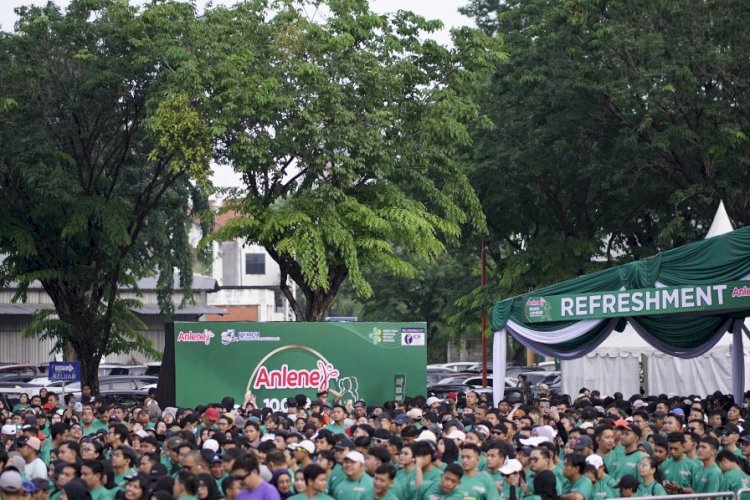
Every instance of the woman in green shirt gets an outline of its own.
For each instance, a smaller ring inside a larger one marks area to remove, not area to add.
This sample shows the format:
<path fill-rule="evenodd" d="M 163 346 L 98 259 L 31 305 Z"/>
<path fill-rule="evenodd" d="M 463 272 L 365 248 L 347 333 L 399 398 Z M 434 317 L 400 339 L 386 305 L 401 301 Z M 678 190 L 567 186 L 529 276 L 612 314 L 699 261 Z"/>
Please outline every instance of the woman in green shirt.
<path fill-rule="evenodd" d="M 655 458 L 651 455 L 645 455 L 638 464 L 638 471 L 641 481 L 636 492 L 636 496 L 640 497 L 645 496 L 663 496 L 667 495 L 665 488 L 657 481 L 658 468 L 658 464 Z"/>

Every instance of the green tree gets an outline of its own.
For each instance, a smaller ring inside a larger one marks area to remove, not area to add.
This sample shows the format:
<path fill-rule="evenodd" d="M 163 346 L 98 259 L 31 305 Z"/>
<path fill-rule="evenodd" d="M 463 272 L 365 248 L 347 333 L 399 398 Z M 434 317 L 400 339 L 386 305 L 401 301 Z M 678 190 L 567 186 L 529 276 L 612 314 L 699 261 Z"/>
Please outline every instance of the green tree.
<path fill-rule="evenodd" d="M 470 94 L 475 84 L 502 56 L 497 41 L 469 28 L 454 33 L 456 51 L 419 38 L 440 25 L 403 11 L 391 17 L 370 12 L 365 1 L 287 2 L 250 1 L 231 8 L 217 8 L 207 14 L 207 28 L 216 40 L 209 49 L 208 78 L 214 86 L 209 93 L 217 111 L 213 124 L 216 135 L 218 158 L 243 175 L 246 192 L 226 206 L 241 215 L 226 225 L 214 239 L 244 238 L 263 245 L 281 268 L 281 288 L 299 320 L 322 320 L 346 278 L 355 294 L 367 298 L 373 291 L 363 271 L 368 265 L 396 276 L 413 277 L 418 271 L 408 256 L 431 262 L 444 252 L 446 242 L 458 240 L 463 225 L 484 231 L 483 215 L 467 179 L 453 159 L 454 154 L 469 143 L 468 125 L 487 126 Z M 304 309 L 292 294 L 287 281 L 294 280 L 304 298 Z"/>
<path fill-rule="evenodd" d="M 502 36 L 511 63 L 500 67 L 483 92 L 482 108 L 487 110 L 496 128 L 475 131 L 475 146 L 467 155 L 471 181 L 482 202 L 488 223 L 495 275 L 490 292 L 495 298 L 512 295 L 630 259 L 637 259 L 703 236 L 721 198 L 734 222 L 744 226 L 750 219 L 748 116 L 748 39 L 741 34 L 750 17 L 746 4 L 738 1 L 614 1 L 472 0 L 466 10 L 488 34 Z"/>
<path fill-rule="evenodd" d="M 471 292 L 480 281 L 479 238 L 474 238 L 476 245 L 470 246 L 471 239 L 464 240 L 462 246 L 451 247 L 433 262 L 424 262 L 408 257 L 416 271 L 412 277 L 398 277 L 377 268 L 367 268 L 364 272 L 365 277 L 372 287 L 373 293 L 371 297 L 358 299 L 351 288 L 345 284 L 332 306 L 332 315 L 347 315 L 354 310 L 359 321 L 425 321 L 428 325 L 428 362 L 445 362 L 448 343 L 463 338 L 479 336 L 481 328 L 480 314 L 472 318 L 461 317 L 461 321 L 452 321 L 462 308 L 457 302 L 463 296 Z"/>
<path fill-rule="evenodd" d="M 148 341 L 137 330 L 141 324 L 131 310 L 139 301 L 118 298 L 118 288 L 134 286 L 139 279 L 158 274 L 160 304 L 164 312 L 170 312 L 174 268 L 180 270 L 180 286 L 189 291 L 191 282 L 191 252 L 187 237 L 192 219 L 191 209 L 201 209 L 205 200 L 200 186 L 205 186 L 211 138 L 201 111 L 201 94 L 193 83 L 195 67 L 188 42 L 194 30 L 194 9 L 186 4 L 159 2 L 138 10 L 123 0 L 74 0 L 64 14 L 52 2 L 42 8 L 21 8 L 16 32 L 0 34 L 0 143 L 4 146 L 0 155 L 0 252 L 6 254 L 0 270 L 1 283 L 18 282 L 18 299 L 23 299 L 29 284 L 38 279 L 54 303 L 54 311 L 42 311 L 28 332 L 55 339 L 57 348 L 70 347 L 82 364 L 82 381 L 98 388 L 97 368 L 103 354 L 137 351 L 157 355 Z"/>

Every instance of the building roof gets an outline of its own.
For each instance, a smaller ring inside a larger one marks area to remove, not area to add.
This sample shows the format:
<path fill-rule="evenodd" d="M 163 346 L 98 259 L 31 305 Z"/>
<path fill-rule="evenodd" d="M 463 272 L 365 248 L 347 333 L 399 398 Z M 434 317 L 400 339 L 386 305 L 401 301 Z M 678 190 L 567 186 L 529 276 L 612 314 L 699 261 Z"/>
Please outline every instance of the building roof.
<path fill-rule="evenodd" d="M 0 304 L 0 316 L 14 315 L 23 316 L 33 315 L 38 310 L 55 308 L 52 304 L 40 304 Z M 198 304 L 194 305 L 187 305 L 179 309 L 175 309 L 174 316 L 184 315 L 197 316 L 208 314 L 224 315 L 228 312 L 224 309 L 205 305 Z M 135 313 L 148 316 L 162 314 L 158 305 L 145 305 L 140 307 L 130 309 Z"/>
<path fill-rule="evenodd" d="M 218 290 L 218 284 L 216 279 L 212 277 L 197 274 L 193 274 L 193 281 L 191 291 L 203 291 L 212 292 Z M 157 288 L 157 277 L 149 277 L 141 279 L 136 283 L 139 290 L 146 291 L 155 291 Z M 180 287 L 179 272 L 175 272 L 173 276 L 173 288 L 178 291 Z M 29 289 L 39 290 L 43 288 L 40 281 L 36 280 L 29 285 Z M 11 281 L 5 289 L 18 289 L 18 283 Z M 130 288 L 123 288 L 123 290 L 130 290 Z"/>

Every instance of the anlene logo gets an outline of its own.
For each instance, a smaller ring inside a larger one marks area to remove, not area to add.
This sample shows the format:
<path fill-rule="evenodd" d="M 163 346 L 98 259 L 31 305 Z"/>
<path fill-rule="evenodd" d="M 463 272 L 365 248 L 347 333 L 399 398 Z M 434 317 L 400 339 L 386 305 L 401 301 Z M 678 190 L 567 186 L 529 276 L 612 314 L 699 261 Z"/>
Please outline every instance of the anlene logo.
<path fill-rule="evenodd" d="M 335 381 L 340 377 L 340 371 L 319 352 L 307 346 L 299 345 L 288 345 L 277 348 L 266 355 L 255 367 L 248 381 L 247 389 L 255 391 L 261 390 L 312 389 L 321 390 L 328 389 L 330 382 Z M 300 351 L 305 351 L 313 355 L 313 359 L 307 358 L 300 367 Z M 265 364 L 272 358 L 278 359 L 281 363 L 275 362 L 269 364 L 275 368 L 270 368 Z M 312 363 L 315 367 L 309 367 Z"/>
<path fill-rule="evenodd" d="M 180 331 L 177 338 L 177 342 L 194 342 L 205 343 L 205 345 L 209 345 L 211 339 L 215 336 L 213 332 L 207 329 L 202 332 L 195 332 L 191 331 L 185 332 Z"/>
<path fill-rule="evenodd" d="M 746 286 L 744 286 L 740 288 L 736 287 L 733 288 L 731 296 L 732 298 L 741 297 L 750 297 L 750 289 Z"/>
<path fill-rule="evenodd" d="M 253 384 L 253 389 L 297 389 L 314 388 L 320 390 L 328 389 L 329 379 L 335 379 L 339 377 L 339 372 L 332 364 L 317 360 L 317 370 L 296 369 L 290 369 L 287 364 L 283 364 L 279 370 L 268 370 L 265 366 L 261 366 Z"/>

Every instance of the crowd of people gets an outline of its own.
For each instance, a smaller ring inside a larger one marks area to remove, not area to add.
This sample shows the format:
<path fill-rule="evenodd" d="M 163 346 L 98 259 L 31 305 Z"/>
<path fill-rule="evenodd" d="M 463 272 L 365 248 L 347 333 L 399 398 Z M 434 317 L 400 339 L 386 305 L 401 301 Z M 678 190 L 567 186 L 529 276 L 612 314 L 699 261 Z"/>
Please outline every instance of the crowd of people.
<path fill-rule="evenodd" d="M 52 392 L 23 396 L 13 408 L 0 408 L 0 499 L 5 500 L 180 500 L 220 500 L 333 499 L 342 500 L 535 499 L 591 500 L 608 498 L 739 491 L 750 486 L 750 426 L 744 427 L 743 408 L 726 395 L 694 396 L 605 397 L 584 388 L 574 397 L 549 393 L 545 388 L 519 405 L 504 400 L 490 406 L 482 393 L 450 394 L 445 397 L 414 397 L 379 405 L 364 401 L 343 402 L 321 390 L 313 401 L 303 395 L 289 396 L 284 413 L 256 406 L 251 393 L 239 405 L 231 398 L 193 408 L 161 407 L 153 396 L 136 408 L 105 404 L 85 386 L 79 399 L 67 394 L 62 401 Z"/>

